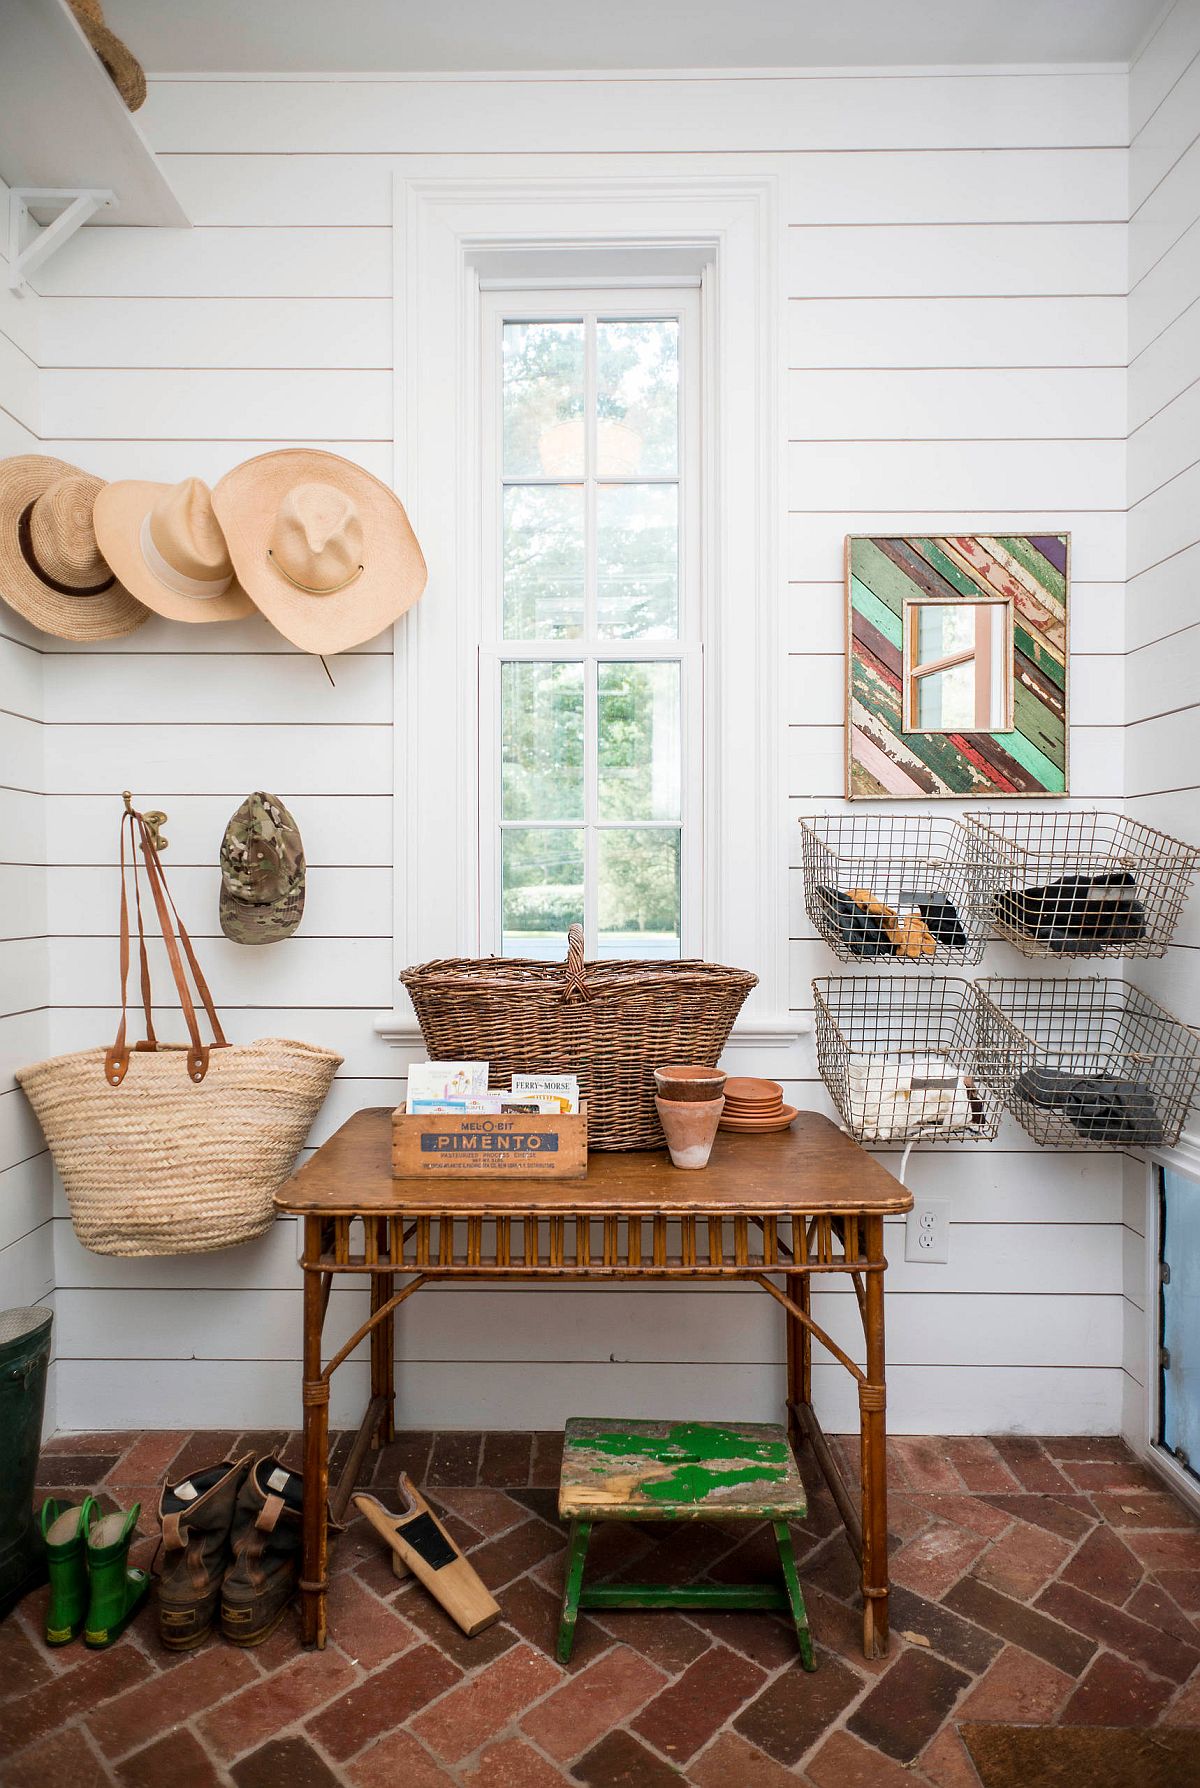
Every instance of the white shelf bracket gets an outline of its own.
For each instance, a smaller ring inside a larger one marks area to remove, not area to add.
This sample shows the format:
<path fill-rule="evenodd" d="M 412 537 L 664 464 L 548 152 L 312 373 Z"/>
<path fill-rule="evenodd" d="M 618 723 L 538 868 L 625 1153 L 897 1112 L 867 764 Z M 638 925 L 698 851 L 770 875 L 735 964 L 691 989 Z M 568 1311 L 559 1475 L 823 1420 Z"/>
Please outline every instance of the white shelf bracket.
<path fill-rule="evenodd" d="M 9 286 L 18 294 L 26 289 L 30 275 L 101 208 L 110 207 L 116 203 L 116 194 L 109 189 L 60 189 L 12 188 L 9 199 Z M 33 207 L 59 210 L 59 215 L 48 225 L 39 228 L 30 216 Z M 30 241 L 25 240 L 30 223 L 37 231 Z"/>

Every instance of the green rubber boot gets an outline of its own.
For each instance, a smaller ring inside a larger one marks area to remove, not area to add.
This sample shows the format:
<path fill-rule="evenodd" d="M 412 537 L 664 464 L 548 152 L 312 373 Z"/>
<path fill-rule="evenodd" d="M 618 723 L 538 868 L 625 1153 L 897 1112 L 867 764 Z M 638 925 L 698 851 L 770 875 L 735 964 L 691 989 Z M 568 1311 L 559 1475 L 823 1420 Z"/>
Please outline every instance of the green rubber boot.
<path fill-rule="evenodd" d="M 88 1610 L 89 1588 L 87 1552 L 88 1533 L 97 1505 L 89 1495 L 82 1504 L 62 1509 L 52 1497 L 42 1505 L 40 1517 L 50 1584 L 50 1594 L 46 1616 L 46 1644 L 60 1647 L 75 1640 L 83 1629 Z"/>
<path fill-rule="evenodd" d="M 127 1512 L 118 1510 L 97 1520 L 89 1532 L 87 1553 L 90 1591 L 84 1637 L 85 1646 L 96 1649 L 106 1648 L 116 1640 L 145 1600 L 149 1589 L 149 1572 L 128 1565 L 129 1548 L 135 1533 L 141 1503 L 137 1503 Z"/>

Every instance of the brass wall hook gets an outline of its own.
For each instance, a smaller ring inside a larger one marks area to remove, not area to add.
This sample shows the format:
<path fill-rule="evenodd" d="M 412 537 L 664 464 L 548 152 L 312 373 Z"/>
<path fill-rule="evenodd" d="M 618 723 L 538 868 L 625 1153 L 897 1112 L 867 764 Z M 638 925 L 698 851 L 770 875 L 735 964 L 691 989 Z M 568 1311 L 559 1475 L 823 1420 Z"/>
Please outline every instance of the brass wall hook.
<path fill-rule="evenodd" d="M 161 810 L 150 810 L 141 815 L 151 845 L 155 851 L 160 852 L 168 848 L 169 841 L 163 835 L 161 829 L 168 819 L 168 815 Z M 132 792 L 126 789 L 122 794 L 126 813 L 134 813 Z"/>

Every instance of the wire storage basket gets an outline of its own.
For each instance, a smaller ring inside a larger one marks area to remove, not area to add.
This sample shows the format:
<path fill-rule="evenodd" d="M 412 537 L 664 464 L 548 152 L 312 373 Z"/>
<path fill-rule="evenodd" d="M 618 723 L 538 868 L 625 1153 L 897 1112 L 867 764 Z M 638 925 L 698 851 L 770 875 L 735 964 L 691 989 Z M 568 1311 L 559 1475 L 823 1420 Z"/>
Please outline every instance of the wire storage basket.
<path fill-rule="evenodd" d="M 1094 976 L 1062 979 L 983 978 L 977 985 L 985 1036 L 981 1069 L 1018 1122 L 1039 1143 L 1072 1148 L 1172 1146 L 1177 1142 L 1200 1083 L 1200 1036 L 1131 984 L 1118 978 Z"/>
<path fill-rule="evenodd" d="M 1161 956 L 1169 944 L 1200 860 L 1200 850 L 1148 825 L 1116 812 L 1089 811 L 986 811 L 963 820 L 990 870 L 990 916 L 997 934 L 1030 958 Z"/>
<path fill-rule="evenodd" d="M 588 1147 L 593 1150 L 645 1149 L 664 1146 L 655 1103 L 654 1067 L 669 1063 L 714 1066 L 721 1055 L 742 1005 L 758 979 L 752 972 L 698 960 L 585 962 L 583 929 L 570 927 L 567 963 L 509 958 L 437 960 L 406 969 L 399 978 L 410 994 L 431 1060 L 489 1060 L 494 1085 L 510 1085 L 512 1072 L 575 1073 L 589 1105 Z"/>
<path fill-rule="evenodd" d="M 980 962 L 987 935 L 986 896 L 980 885 L 981 869 L 976 845 L 961 824 L 947 816 L 832 814 L 801 820 L 805 909 L 816 931 L 841 960 L 873 960 L 923 966 Z"/>
<path fill-rule="evenodd" d="M 979 1062 L 979 1006 L 972 985 L 963 979 L 890 976 L 827 977 L 813 981 L 819 1070 L 848 1131 L 864 1144 L 993 1140 L 999 1128 L 1000 1104 Z"/>

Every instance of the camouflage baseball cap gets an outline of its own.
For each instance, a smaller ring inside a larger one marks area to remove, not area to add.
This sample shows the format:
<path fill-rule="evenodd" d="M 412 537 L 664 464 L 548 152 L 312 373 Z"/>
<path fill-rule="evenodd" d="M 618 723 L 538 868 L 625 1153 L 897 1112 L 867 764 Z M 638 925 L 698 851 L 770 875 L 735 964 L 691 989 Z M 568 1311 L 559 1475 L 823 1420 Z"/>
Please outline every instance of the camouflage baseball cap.
<path fill-rule="evenodd" d="M 300 833 L 291 814 L 276 797 L 258 790 L 244 801 L 227 825 L 220 849 L 222 881 L 219 910 L 222 930 L 230 940 L 249 946 L 284 940 L 297 929 L 303 914 L 305 891 L 305 861 Z"/>

